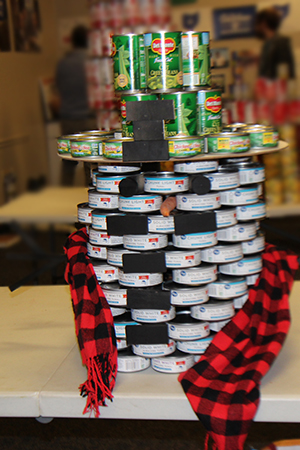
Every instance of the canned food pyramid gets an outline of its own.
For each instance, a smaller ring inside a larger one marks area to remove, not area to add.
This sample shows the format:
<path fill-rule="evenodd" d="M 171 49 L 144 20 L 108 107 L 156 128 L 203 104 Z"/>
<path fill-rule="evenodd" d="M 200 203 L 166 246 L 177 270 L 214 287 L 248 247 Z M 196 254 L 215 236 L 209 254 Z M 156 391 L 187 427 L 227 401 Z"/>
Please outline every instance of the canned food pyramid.
<path fill-rule="evenodd" d="M 196 135 L 196 93 L 192 92 L 175 92 L 177 93 L 164 94 L 160 95 L 162 100 L 173 100 L 174 104 L 175 116 L 175 120 L 169 120 L 165 122 L 165 133 L 166 137 L 169 137 L 178 135 L 187 136 L 191 136 Z"/>
<path fill-rule="evenodd" d="M 197 135 L 203 135 L 220 132 L 222 128 L 222 103 L 221 90 L 217 89 L 202 89 L 197 92 Z"/>
<path fill-rule="evenodd" d="M 147 94 L 139 93 L 141 94 L 129 95 L 122 95 L 121 100 L 121 107 L 122 133 L 123 137 L 133 137 L 133 125 L 131 121 L 127 121 L 126 114 L 126 108 L 127 102 L 134 101 L 152 101 L 157 99 L 157 96 L 154 94 Z"/>
<path fill-rule="evenodd" d="M 205 86 L 210 84 L 210 61 L 209 38 L 209 32 L 183 32 L 181 38 L 183 73 L 183 85 L 188 88 L 192 89 L 201 86 Z"/>
<path fill-rule="evenodd" d="M 112 37 L 112 51 L 114 74 L 114 86 L 116 91 L 129 91 L 134 92 L 146 88 L 145 67 L 145 59 L 144 40 L 142 35 L 127 34 L 129 35 L 116 35 Z"/>
<path fill-rule="evenodd" d="M 144 39 L 146 63 L 146 71 L 147 87 L 152 90 L 163 92 L 165 92 L 171 89 L 174 90 L 181 88 L 183 82 L 182 78 L 181 57 L 181 32 L 159 32 L 157 33 L 148 33 L 144 35 Z"/>

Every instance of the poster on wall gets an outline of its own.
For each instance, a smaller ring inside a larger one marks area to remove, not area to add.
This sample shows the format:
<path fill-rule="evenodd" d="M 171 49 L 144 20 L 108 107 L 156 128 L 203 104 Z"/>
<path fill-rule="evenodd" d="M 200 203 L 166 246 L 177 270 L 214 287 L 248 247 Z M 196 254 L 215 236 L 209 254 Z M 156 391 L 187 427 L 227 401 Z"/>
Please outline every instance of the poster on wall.
<path fill-rule="evenodd" d="M 227 39 L 232 39 L 250 37 L 254 37 L 254 25 L 256 13 L 256 6 L 243 6 L 241 7 L 236 7 L 217 9 L 213 10 L 214 35 L 216 40 Z"/>
<path fill-rule="evenodd" d="M 14 34 L 15 50 L 21 52 L 37 52 L 41 51 L 41 20 L 38 0 L 10 0 L 11 4 L 11 10 L 13 22 Z"/>
<path fill-rule="evenodd" d="M 10 51 L 11 47 L 10 43 L 9 28 L 8 16 L 7 11 L 7 7 L 6 0 L 0 0 L 0 52 Z"/>

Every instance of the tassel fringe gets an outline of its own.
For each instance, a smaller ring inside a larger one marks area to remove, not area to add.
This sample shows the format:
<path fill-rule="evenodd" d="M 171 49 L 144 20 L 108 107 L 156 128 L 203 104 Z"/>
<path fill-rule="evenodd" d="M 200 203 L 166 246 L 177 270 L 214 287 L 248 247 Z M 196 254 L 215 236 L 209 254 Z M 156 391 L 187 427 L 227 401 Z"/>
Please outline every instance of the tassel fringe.
<path fill-rule="evenodd" d="M 109 355 L 98 355 L 95 357 L 89 359 L 86 363 L 88 371 L 88 378 L 86 382 L 79 386 L 81 397 L 87 397 L 86 405 L 82 414 L 90 413 L 90 415 L 94 414 L 97 419 L 100 415 L 99 406 L 106 406 L 105 399 L 112 401 L 113 397 L 112 391 L 115 385 L 117 370 L 117 361 Z"/>

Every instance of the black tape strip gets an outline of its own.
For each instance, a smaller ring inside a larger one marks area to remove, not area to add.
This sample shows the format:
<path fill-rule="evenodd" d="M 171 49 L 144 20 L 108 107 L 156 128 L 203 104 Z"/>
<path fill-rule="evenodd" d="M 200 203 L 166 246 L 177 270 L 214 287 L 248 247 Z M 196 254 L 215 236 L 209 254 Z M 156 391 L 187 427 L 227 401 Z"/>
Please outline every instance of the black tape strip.
<path fill-rule="evenodd" d="M 167 324 L 164 323 L 160 324 L 153 324 L 137 326 L 126 326 L 126 330 L 127 344 L 130 345 L 147 345 L 164 344 L 168 344 L 169 340 L 168 333 L 168 328 Z"/>
<path fill-rule="evenodd" d="M 140 162 L 147 161 L 161 161 L 168 160 L 169 158 L 168 142 L 165 140 L 150 140 L 144 141 L 123 142 L 123 161 L 136 161 Z M 128 105 L 134 102 L 128 102 L 127 105 Z M 141 102 L 144 104 L 149 102 Z"/>
<path fill-rule="evenodd" d="M 124 273 L 161 273 L 166 272 L 165 255 L 161 252 L 144 252 L 139 254 L 126 254 L 126 253 L 122 255 L 123 261 L 123 269 Z"/>
<path fill-rule="evenodd" d="M 131 309 L 154 309 L 169 310 L 171 305 L 170 304 L 170 292 L 166 291 L 156 288 L 133 288 L 131 289 L 127 289 L 127 307 Z"/>
<path fill-rule="evenodd" d="M 134 121 L 133 125 L 134 141 L 156 140 L 164 140 L 164 122 L 161 120 L 154 120 L 152 121 Z"/>
<path fill-rule="evenodd" d="M 215 212 L 213 211 L 202 213 L 194 213 L 178 215 L 174 215 L 175 231 L 175 235 L 180 235 L 192 233 L 197 233 L 214 231 L 217 229 L 216 222 Z"/>
<path fill-rule="evenodd" d="M 126 121 L 141 121 L 174 120 L 175 118 L 174 105 L 173 100 L 154 100 L 143 102 L 137 101 L 127 102 L 126 107 Z"/>
<path fill-rule="evenodd" d="M 141 234 L 143 235 L 148 234 L 148 223 L 147 216 L 145 215 L 131 214 L 133 215 L 115 216 L 107 216 L 107 233 L 112 236 L 117 236 L 129 234 Z"/>

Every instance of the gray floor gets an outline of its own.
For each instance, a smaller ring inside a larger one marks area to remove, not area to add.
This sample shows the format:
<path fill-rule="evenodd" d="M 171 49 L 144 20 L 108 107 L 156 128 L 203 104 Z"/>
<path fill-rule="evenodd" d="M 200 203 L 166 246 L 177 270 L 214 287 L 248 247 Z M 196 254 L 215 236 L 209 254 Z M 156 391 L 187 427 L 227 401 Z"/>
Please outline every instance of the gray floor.
<path fill-rule="evenodd" d="M 159 450 L 202 450 L 205 432 L 200 422 L 169 422 L 113 420 L 63 419 L 56 419 L 47 425 L 38 423 L 35 419 L 9 418 L 1 418 L 0 423 L 0 450 L 97 450 L 133 449 Z M 294 438 L 300 438 L 300 424 L 283 424 L 253 423 L 247 442 L 257 449 L 261 449 L 264 445 L 275 440 Z M 28 247 L 21 243 L 8 250 L 0 250 L 0 285 L 9 285 L 28 274 L 32 265 L 23 261 L 7 260 L 7 252 L 28 252 Z M 290 236 L 294 235 L 299 242 L 291 241 L 287 245 L 287 239 L 269 231 L 267 233 L 267 240 L 281 246 L 288 246 L 300 255 L 300 218 L 292 218 L 288 220 L 266 221 L 268 225 L 274 226 L 285 232 Z M 49 241 L 47 233 L 37 233 L 36 238 L 40 244 L 45 250 L 49 249 Z M 56 237 L 57 248 L 60 252 L 67 235 L 59 232 Z M 50 272 L 39 277 L 39 284 L 51 284 L 52 280 Z M 57 269 L 58 282 L 63 283 L 64 264 Z M 300 280 L 299 271 L 296 278 Z"/>

